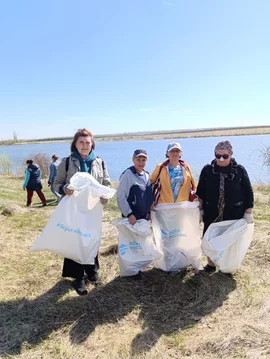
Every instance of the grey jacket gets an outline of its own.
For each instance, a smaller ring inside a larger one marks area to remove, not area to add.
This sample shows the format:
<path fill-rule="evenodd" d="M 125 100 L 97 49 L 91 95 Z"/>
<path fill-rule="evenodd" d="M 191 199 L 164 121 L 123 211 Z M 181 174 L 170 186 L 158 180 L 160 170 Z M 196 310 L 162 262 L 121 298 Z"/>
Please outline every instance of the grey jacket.
<path fill-rule="evenodd" d="M 66 173 L 66 158 L 63 158 L 60 164 L 59 164 L 56 177 L 54 181 L 54 188 L 59 194 L 64 194 L 64 186 L 70 183 L 70 179 L 75 173 L 80 171 L 80 161 L 76 158 L 70 156 L 69 161 L 68 171 Z M 107 170 L 107 166 L 101 158 L 98 158 L 92 162 L 91 171 L 91 175 L 101 184 L 109 187 L 111 184 L 110 178 Z"/>
<path fill-rule="evenodd" d="M 150 210 L 153 200 L 152 185 L 150 184 L 148 172 L 144 171 L 142 175 L 138 174 L 133 165 L 121 175 L 119 185 L 117 191 L 117 200 L 118 206 L 124 217 L 128 217 L 133 214 L 137 219 L 147 219 L 149 215 Z"/>

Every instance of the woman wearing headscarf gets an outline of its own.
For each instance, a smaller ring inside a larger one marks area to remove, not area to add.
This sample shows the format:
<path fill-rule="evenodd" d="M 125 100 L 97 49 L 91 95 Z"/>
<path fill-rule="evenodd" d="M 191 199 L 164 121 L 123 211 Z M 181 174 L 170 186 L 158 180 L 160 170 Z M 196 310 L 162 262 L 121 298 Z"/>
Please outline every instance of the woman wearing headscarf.
<path fill-rule="evenodd" d="M 199 198 L 201 205 L 201 211 L 203 211 L 203 216 L 204 228 L 203 232 L 204 234 L 212 222 L 218 222 L 226 220 L 234 220 L 242 218 L 246 219 L 249 224 L 253 222 L 252 212 L 254 200 L 253 192 L 247 171 L 242 165 L 238 164 L 233 157 L 233 149 L 230 141 L 221 141 L 216 146 L 214 150 L 215 159 L 209 164 L 205 165 L 201 172 L 196 194 Z M 217 269 L 214 264 L 208 257 L 208 263 L 204 268 L 205 272 L 211 273 Z"/>
<path fill-rule="evenodd" d="M 70 182 L 71 177 L 77 172 L 88 172 L 101 184 L 105 186 L 110 186 L 111 183 L 105 162 L 97 156 L 94 150 L 95 148 L 95 142 L 93 134 L 89 131 L 85 129 L 79 129 L 75 134 L 71 146 L 71 154 L 68 158 L 63 158 L 58 167 L 57 175 L 54 182 L 55 190 L 62 195 L 72 195 L 74 191 L 67 187 Z M 98 274 L 99 264 L 97 255 L 95 259 L 95 265 L 86 265 L 80 264 L 70 259 L 65 258 L 63 268 L 62 276 L 75 278 L 75 282 L 74 285 L 75 289 L 79 295 L 84 295 L 88 293 L 85 284 L 85 279 L 88 279 L 92 283 L 98 283 L 100 280 Z M 100 198 L 100 200 L 103 205 L 107 203 L 108 199 Z"/>

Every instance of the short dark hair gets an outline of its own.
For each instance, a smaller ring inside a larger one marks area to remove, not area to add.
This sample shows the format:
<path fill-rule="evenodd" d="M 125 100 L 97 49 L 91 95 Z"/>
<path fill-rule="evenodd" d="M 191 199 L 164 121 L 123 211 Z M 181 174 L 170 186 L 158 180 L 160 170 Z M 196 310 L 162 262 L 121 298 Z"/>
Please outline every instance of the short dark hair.
<path fill-rule="evenodd" d="M 26 163 L 29 165 L 33 164 L 33 160 L 29 159 L 30 160 L 26 160 Z"/>
<path fill-rule="evenodd" d="M 59 158 L 55 153 L 52 157 L 52 159 L 58 160 L 57 159 Z"/>
<path fill-rule="evenodd" d="M 73 138 L 73 140 L 71 144 L 71 152 L 74 152 L 76 150 L 76 146 L 75 145 L 79 137 L 83 136 L 84 137 L 90 136 L 89 137 L 91 138 L 92 146 L 91 150 L 94 149 L 95 149 L 95 142 L 93 134 L 88 130 L 86 129 L 78 129 Z"/>

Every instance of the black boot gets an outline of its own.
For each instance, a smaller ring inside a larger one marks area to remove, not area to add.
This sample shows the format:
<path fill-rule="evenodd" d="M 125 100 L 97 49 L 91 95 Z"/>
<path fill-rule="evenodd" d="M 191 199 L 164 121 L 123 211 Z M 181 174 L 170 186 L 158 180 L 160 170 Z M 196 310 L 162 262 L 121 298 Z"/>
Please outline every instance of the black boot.
<path fill-rule="evenodd" d="M 208 264 L 204 267 L 203 271 L 206 273 L 209 273 L 210 274 L 215 272 L 216 271 L 216 267 Z"/>
<path fill-rule="evenodd" d="M 88 274 L 88 281 L 93 284 L 98 285 L 102 284 L 102 282 L 98 274 L 99 273 L 94 273 L 94 274 L 89 276 Z"/>
<path fill-rule="evenodd" d="M 74 287 L 76 291 L 79 295 L 87 295 L 88 292 L 85 284 L 85 280 L 82 278 L 78 279 L 76 279 L 74 283 Z"/>

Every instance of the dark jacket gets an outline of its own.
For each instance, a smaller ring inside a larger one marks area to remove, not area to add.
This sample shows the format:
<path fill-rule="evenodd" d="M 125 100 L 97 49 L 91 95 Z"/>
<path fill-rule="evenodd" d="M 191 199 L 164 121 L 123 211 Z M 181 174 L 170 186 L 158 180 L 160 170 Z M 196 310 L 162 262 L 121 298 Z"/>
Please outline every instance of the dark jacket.
<path fill-rule="evenodd" d="M 29 172 L 30 173 L 30 177 L 28 182 L 26 186 L 26 188 L 30 190 L 37 191 L 42 189 L 41 179 L 41 175 L 39 166 L 36 164 L 30 164 L 32 165 L 28 165 L 27 169 Z"/>
<path fill-rule="evenodd" d="M 225 178 L 225 189 L 224 193 L 225 205 L 223 215 L 223 220 L 228 220 L 239 219 L 243 217 L 244 213 L 247 208 L 253 208 L 254 200 L 252 187 L 246 170 L 243 166 L 239 164 L 232 158 L 230 165 L 226 167 L 217 167 L 215 159 L 211 164 L 208 164 L 203 168 L 201 172 L 197 189 L 197 194 L 200 199 L 203 200 L 204 222 L 212 222 L 218 217 L 218 208 L 220 181 L 220 172 L 227 173 L 227 178 Z"/>
<path fill-rule="evenodd" d="M 120 182 L 117 191 L 117 198 L 118 206 L 124 217 L 128 217 L 133 214 L 137 220 L 142 219 L 147 219 L 149 215 L 150 209 L 153 202 L 153 198 L 152 187 L 149 180 L 149 173 L 145 171 L 142 175 L 138 174 L 133 165 L 122 174 L 120 178 Z"/>

